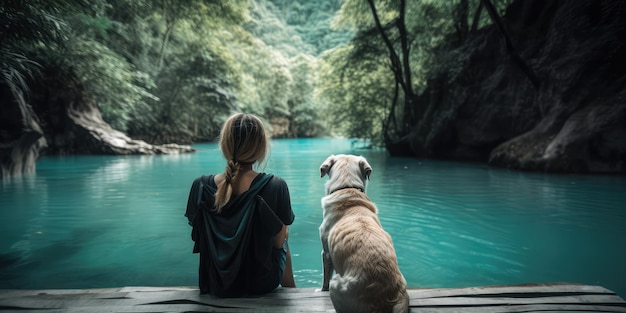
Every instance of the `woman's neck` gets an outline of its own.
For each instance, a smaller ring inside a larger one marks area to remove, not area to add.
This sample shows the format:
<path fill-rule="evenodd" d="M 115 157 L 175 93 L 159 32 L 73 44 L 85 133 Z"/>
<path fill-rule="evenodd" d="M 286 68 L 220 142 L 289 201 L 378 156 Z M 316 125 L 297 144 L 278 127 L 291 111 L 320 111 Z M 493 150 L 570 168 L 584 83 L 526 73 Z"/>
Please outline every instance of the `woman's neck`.
<path fill-rule="evenodd" d="M 245 173 L 253 170 L 252 167 L 251 163 L 250 165 L 240 165 L 239 171 L 237 172 L 241 173 Z"/>

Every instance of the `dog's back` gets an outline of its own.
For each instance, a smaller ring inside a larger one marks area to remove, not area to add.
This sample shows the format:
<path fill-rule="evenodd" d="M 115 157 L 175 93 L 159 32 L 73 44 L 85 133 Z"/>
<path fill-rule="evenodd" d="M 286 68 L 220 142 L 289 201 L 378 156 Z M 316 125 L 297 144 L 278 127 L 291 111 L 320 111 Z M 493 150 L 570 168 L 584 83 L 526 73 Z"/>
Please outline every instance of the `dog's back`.
<path fill-rule="evenodd" d="M 326 196 L 321 200 L 324 211 L 324 218 L 319 230 L 324 250 L 324 279 L 323 290 L 329 290 L 331 299 L 337 312 L 386 312 L 408 312 L 409 304 L 406 288 L 406 282 L 399 269 L 395 252 L 391 238 L 383 229 L 377 215 L 377 208 L 365 193 L 365 183 L 372 171 L 371 167 L 363 157 L 347 155 L 332 155 L 320 166 L 321 176 L 330 175 L 326 187 Z M 337 275 L 330 279 L 333 267 Z"/>
<path fill-rule="evenodd" d="M 377 209 L 365 194 L 356 190 L 344 190 L 338 196 L 343 199 L 334 209 L 336 213 L 342 215 L 331 228 L 328 238 L 329 249 L 333 252 L 333 263 L 337 274 L 330 282 L 330 296 L 337 312 L 408 312 L 408 299 L 406 293 L 406 283 L 398 267 L 396 255 L 391 238 L 382 228 L 376 214 Z"/>

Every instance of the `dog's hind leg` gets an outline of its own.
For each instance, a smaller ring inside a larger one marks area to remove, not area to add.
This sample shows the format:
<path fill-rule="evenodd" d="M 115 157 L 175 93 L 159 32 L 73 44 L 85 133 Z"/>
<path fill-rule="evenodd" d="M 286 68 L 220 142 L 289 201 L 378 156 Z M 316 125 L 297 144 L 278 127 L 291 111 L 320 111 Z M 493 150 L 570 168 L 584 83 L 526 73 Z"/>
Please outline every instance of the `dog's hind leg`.
<path fill-rule="evenodd" d="M 406 292 L 405 293 L 404 291 L 402 296 L 399 300 L 393 307 L 392 309 L 392 313 L 405 313 L 409 312 L 409 300 L 408 296 Z"/>
<path fill-rule="evenodd" d="M 357 291 L 355 284 L 358 283 L 356 278 L 348 276 L 342 276 L 338 274 L 332 278 L 330 285 L 330 298 L 337 313 L 369 313 L 373 312 L 371 305 L 363 301 Z"/>

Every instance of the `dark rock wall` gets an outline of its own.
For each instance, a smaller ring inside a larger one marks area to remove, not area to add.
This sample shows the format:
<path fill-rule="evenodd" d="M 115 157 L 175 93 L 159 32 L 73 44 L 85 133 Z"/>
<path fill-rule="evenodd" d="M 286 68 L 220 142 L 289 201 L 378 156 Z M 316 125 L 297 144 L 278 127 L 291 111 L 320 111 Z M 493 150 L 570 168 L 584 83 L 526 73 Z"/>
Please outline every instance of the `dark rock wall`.
<path fill-rule="evenodd" d="M 35 96 L 32 102 L 33 108 L 41 122 L 48 145 L 46 153 L 55 155 L 94 154 L 122 155 L 133 154 L 166 154 L 192 152 L 192 147 L 173 144 L 159 145 L 153 145 L 141 140 L 136 140 L 119 131 L 114 129 L 102 119 L 101 113 L 97 105 L 82 96 L 83 92 L 80 87 L 70 82 L 64 82 L 60 80 L 53 81 L 48 79 L 46 83 L 37 86 L 33 93 Z"/>
<path fill-rule="evenodd" d="M 1 178 L 11 177 L 25 173 L 35 172 L 35 163 L 39 155 L 39 151 L 47 145 L 37 117 L 32 110 L 23 97 L 15 98 L 7 86 L 0 83 L 0 156 Z"/>
<path fill-rule="evenodd" d="M 15 98 L 5 85 L 0 84 L 0 154 L 2 178 L 18 176 L 24 173 L 34 172 L 37 159 L 41 153 L 59 155 L 72 154 L 109 154 L 113 155 L 136 154 L 171 154 L 193 152 L 193 148 L 176 144 L 152 145 L 140 140 L 136 140 L 113 128 L 103 121 L 97 105 L 83 98 L 80 88 L 72 83 L 61 79 L 53 79 L 49 73 L 31 87 L 31 95 L 30 99 Z"/>
<path fill-rule="evenodd" d="M 418 101 L 424 112 L 423 117 L 410 136 L 410 144 L 415 155 L 428 157 L 483 161 L 492 165 L 525 170 L 562 172 L 626 173 L 626 32 L 626 1 L 589 1 L 524 0 L 514 2 L 503 17 L 503 22 L 516 51 L 532 70 L 540 82 L 536 87 L 505 48 L 500 34 L 492 27 L 481 29 L 461 47 L 442 56 L 442 61 L 458 65 L 452 70 L 436 75 Z"/>

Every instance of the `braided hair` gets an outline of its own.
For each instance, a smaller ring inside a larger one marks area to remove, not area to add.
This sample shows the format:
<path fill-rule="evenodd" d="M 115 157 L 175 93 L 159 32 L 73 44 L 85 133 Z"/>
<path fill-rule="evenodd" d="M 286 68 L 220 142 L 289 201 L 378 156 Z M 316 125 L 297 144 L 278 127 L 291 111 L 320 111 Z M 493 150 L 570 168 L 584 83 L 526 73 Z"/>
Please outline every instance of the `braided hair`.
<path fill-rule="evenodd" d="M 263 162 L 267 153 L 268 145 L 267 135 L 263 123 L 260 118 L 252 114 L 237 113 L 226 120 L 221 130 L 219 143 L 223 154 L 227 161 L 227 165 L 224 172 L 224 180 L 219 183 L 215 197 L 215 209 L 219 213 L 232 197 L 232 183 L 237 180 L 237 175 L 242 165 L 249 165 Z"/>

